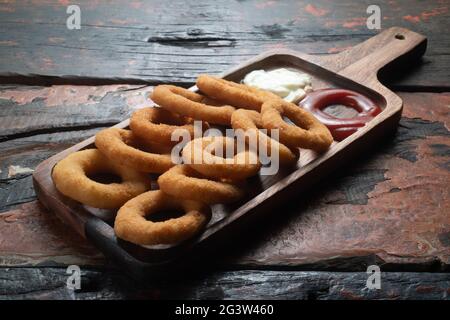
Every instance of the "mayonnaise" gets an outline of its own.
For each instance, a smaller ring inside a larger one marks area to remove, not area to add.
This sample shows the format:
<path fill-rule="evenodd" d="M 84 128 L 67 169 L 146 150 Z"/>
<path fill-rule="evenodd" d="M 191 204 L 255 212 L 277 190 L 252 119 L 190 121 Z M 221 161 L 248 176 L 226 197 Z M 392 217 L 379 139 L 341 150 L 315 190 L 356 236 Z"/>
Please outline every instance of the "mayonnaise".
<path fill-rule="evenodd" d="M 244 84 L 264 90 L 269 91 L 279 96 L 285 100 L 291 102 L 297 102 L 304 98 L 307 92 L 312 90 L 311 78 L 306 74 L 293 71 L 284 68 L 280 68 L 269 71 L 261 70 L 256 70 L 251 72 L 244 77 L 243 82 Z"/>

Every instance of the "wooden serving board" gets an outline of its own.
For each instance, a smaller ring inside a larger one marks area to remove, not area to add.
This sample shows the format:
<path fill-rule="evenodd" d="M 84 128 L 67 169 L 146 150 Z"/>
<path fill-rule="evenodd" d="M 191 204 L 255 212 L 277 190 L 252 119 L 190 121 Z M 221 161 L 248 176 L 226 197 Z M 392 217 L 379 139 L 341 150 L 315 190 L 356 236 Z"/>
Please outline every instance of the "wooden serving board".
<path fill-rule="evenodd" d="M 274 176 L 255 176 L 247 180 L 247 198 L 231 205 L 213 205 L 213 217 L 203 233 L 193 239 L 177 245 L 141 246 L 135 245 L 116 238 L 113 230 L 114 212 L 89 208 L 60 194 L 55 188 L 51 178 L 51 173 L 55 164 L 69 154 L 85 148 L 93 148 L 94 136 L 42 162 L 36 169 L 33 175 L 34 186 L 39 199 L 50 211 L 55 213 L 79 233 L 91 241 L 106 255 L 114 260 L 133 275 L 138 277 L 170 274 L 169 270 L 177 270 L 207 253 L 215 252 L 221 246 L 235 241 L 241 233 L 249 233 L 266 214 L 281 214 L 276 209 L 292 200 L 293 195 L 300 195 L 315 183 L 340 166 L 350 161 L 363 151 L 395 131 L 402 112 L 402 100 L 378 81 L 377 74 L 382 68 L 394 61 L 402 63 L 407 63 L 422 56 L 426 48 L 426 37 L 403 28 L 390 28 L 361 44 L 345 52 L 332 56 L 313 56 L 287 50 L 277 50 L 264 53 L 223 74 L 224 78 L 238 82 L 249 72 L 256 69 L 269 69 L 283 67 L 291 68 L 305 72 L 312 76 L 314 89 L 333 87 L 350 89 L 361 93 L 369 97 L 382 107 L 383 112 L 354 134 L 339 143 L 334 143 L 327 152 L 320 155 L 308 150 L 301 150 L 300 160 L 295 168 L 284 169 Z M 128 127 L 128 119 L 115 126 L 122 128 Z M 346 61 L 350 55 L 355 62 L 350 64 Z"/>

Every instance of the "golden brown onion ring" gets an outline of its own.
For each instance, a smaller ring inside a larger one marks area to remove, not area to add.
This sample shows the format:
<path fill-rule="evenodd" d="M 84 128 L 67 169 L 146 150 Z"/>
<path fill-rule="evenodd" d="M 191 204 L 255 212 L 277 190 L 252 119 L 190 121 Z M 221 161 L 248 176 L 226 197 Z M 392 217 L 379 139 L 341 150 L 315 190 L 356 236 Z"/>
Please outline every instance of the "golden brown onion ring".
<path fill-rule="evenodd" d="M 161 175 L 158 179 L 158 183 L 162 191 L 175 197 L 181 199 L 189 199 L 209 204 L 222 203 L 227 203 L 235 201 L 242 197 L 244 193 L 240 188 L 232 184 L 224 182 L 211 180 L 202 175 L 187 165 L 177 165 Z"/>
<path fill-rule="evenodd" d="M 238 150 L 234 139 L 230 137 L 217 136 L 215 137 L 211 136 L 199 138 L 192 140 L 184 147 L 182 152 L 183 162 L 200 173 L 210 178 L 218 179 L 241 180 L 257 174 L 261 166 L 256 154 L 252 151 L 244 150 Z M 230 156 L 233 155 L 233 157 L 227 157 L 227 148 Z M 223 154 L 212 153 L 218 150 Z"/>
<path fill-rule="evenodd" d="M 211 216 L 211 212 L 209 207 L 202 203 L 189 200 L 181 200 L 166 194 L 159 190 L 144 193 L 130 200 L 121 207 L 116 217 L 114 227 L 116 235 L 120 238 L 136 244 L 144 245 L 167 244 L 175 244 L 188 239 L 199 233 L 209 220 Z M 158 222 L 149 221 L 145 217 L 164 210 L 182 210 L 186 213 L 180 217 Z"/>
<path fill-rule="evenodd" d="M 265 102 L 262 106 L 261 111 L 263 126 L 269 129 L 279 129 L 279 134 L 280 142 L 292 147 L 297 147 L 314 150 L 318 152 L 325 152 L 333 142 L 333 138 L 328 128 L 319 121 L 309 112 L 292 103 L 279 99 L 273 99 Z M 295 125 L 289 124 L 283 120 L 283 116 L 288 117 Z"/>
<path fill-rule="evenodd" d="M 257 89 L 243 84 L 239 84 L 234 82 L 208 75 L 200 75 L 197 79 L 196 85 L 199 88 L 201 92 L 210 97 L 239 108 L 249 109 L 253 110 L 260 111 L 262 104 L 269 99 L 280 99 L 278 96 L 270 92 Z"/>
<path fill-rule="evenodd" d="M 157 107 L 147 107 L 135 111 L 130 118 L 130 128 L 136 136 L 150 143 L 156 143 L 164 145 L 175 145 L 178 141 L 172 141 L 171 139 L 173 131 L 180 129 L 187 130 L 192 138 L 194 135 L 194 131 L 193 120 L 189 118 L 175 114 L 167 110 Z"/>
<path fill-rule="evenodd" d="M 299 153 L 299 149 L 295 148 L 292 150 L 267 135 L 259 130 L 263 128 L 262 121 L 260 113 L 251 110 L 239 109 L 232 114 L 231 124 L 234 130 L 242 129 L 246 135 L 247 141 L 257 141 L 258 145 L 258 150 L 260 154 L 261 152 L 259 148 L 266 147 L 265 152 L 267 156 L 271 156 L 272 148 L 279 153 L 279 160 L 281 165 L 293 165 L 298 161 Z M 254 136 L 257 139 L 253 139 Z"/>
<path fill-rule="evenodd" d="M 95 144 L 100 151 L 110 160 L 119 164 L 130 167 L 138 171 L 153 173 L 161 173 L 166 171 L 174 165 L 171 160 L 170 154 L 161 154 L 140 150 L 139 147 L 143 147 L 140 140 L 129 130 L 114 128 L 109 128 L 103 130 L 96 134 L 95 140 Z"/>
<path fill-rule="evenodd" d="M 144 174 L 133 169 L 118 165 L 111 161 L 97 149 L 89 149 L 80 151 L 71 154 L 56 164 L 53 169 L 52 176 L 55 186 L 60 192 L 68 197 L 90 206 L 98 208 L 111 209 L 118 208 L 132 198 L 150 189 L 150 179 Z M 120 183 L 103 184 L 95 181 L 88 177 L 100 173 L 112 173 L 119 176 L 123 181 Z"/>
<path fill-rule="evenodd" d="M 190 117 L 197 120 L 201 120 L 220 125 L 230 125 L 231 115 L 235 108 L 227 105 L 223 106 L 216 106 L 203 103 L 206 99 L 205 97 L 201 95 L 180 87 L 169 85 L 158 85 L 154 90 L 150 98 L 161 107 L 175 113 Z"/>

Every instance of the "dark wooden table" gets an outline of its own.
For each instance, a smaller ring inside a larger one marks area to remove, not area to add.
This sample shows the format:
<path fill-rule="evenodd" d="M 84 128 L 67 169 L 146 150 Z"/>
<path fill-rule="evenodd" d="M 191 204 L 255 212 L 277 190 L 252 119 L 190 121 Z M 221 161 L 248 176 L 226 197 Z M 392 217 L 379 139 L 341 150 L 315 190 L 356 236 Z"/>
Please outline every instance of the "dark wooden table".
<path fill-rule="evenodd" d="M 381 27 L 401 26 L 426 35 L 430 41 L 424 58 L 413 65 L 381 75 L 385 84 L 397 92 L 404 99 L 404 111 L 397 134 L 391 140 L 383 141 L 306 194 L 300 195 L 278 210 L 280 219 L 263 224 L 242 243 L 236 243 L 216 255 L 197 272 L 176 279 L 139 283 L 131 280 L 91 246 L 40 205 L 33 191 L 31 173 L 39 162 L 106 127 L 127 118 L 134 109 L 146 104 L 145 97 L 154 84 L 165 82 L 189 87 L 199 73 L 216 74 L 264 50 L 285 47 L 305 52 L 331 56 L 367 39 L 379 31 L 366 28 L 367 8 L 374 1 L 210 1 L 117 1 L 77 1 L 81 9 L 81 30 L 68 30 L 66 8 L 72 1 L 0 1 L 0 299 L 31 298 L 83 299 L 102 298 L 222 298 L 345 299 L 373 298 L 400 299 L 448 299 L 450 295 L 450 122 L 450 66 L 449 1 L 378 1 L 382 15 Z M 75 292 L 66 288 L 67 265 L 78 264 L 82 271 L 82 288 Z M 380 266 L 383 273 L 381 290 L 368 290 L 366 268 L 373 264 Z"/>

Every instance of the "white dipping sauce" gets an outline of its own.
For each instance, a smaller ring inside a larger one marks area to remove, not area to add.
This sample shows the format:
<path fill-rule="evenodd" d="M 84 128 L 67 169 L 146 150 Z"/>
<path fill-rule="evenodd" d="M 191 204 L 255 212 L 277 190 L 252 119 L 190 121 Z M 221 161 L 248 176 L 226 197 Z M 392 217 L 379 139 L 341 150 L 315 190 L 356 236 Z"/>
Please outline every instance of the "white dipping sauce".
<path fill-rule="evenodd" d="M 244 84 L 264 90 L 269 91 L 279 96 L 289 102 L 297 102 L 304 98 L 307 92 L 312 91 L 311 77 L 306 74 L 293 71 L 284 68 L 280 68 L 269 71 L 259 70 L 253 71 L 246 75 L 243 81 Z"/>

